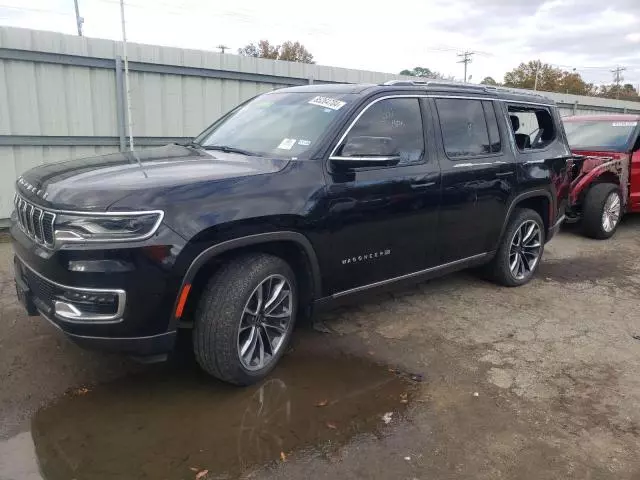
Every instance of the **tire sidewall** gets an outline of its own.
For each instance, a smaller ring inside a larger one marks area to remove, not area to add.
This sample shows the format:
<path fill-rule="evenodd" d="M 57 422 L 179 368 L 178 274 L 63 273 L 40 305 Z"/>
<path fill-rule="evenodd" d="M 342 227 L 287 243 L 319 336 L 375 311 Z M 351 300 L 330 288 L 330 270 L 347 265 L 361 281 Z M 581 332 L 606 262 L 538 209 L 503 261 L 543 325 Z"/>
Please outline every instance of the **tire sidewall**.
<path fill-rule="evenodd" d="M 211 298 L 224 299 L 216 304 L 216 310 L 204 308 L 208 301 L 204 297 L 200 299 L 201 306 L 198 310 L 194 332 L 194 345 L 198 361 L 205 370 L 219 379 L 238 385 L 250 385 L 266 377 L 276 365 L 286 350 L 294 329 L 298 305 L 298 289 L 295 274 L 285 261 L 277 257 L 264 254 L 257 254 L 237 259 L 231 262 L 217 278 L 213 277 L 210 282 L 212 288 L 207 290 Z M 268 365 L 259 370 L 248 370 L 241 362 L 238 350 L 238 334 L 245 305 L 258 285 L 268 277 L 275 274 L 285 276 L 291 287 L 293 300 L 291 321 L 280 348 Z M 207 359 L 198 358 L 202 355 L 206 355 Z"/>
<path fill-rule="evenodd" d="M 605 197 L 602 203 L 600 210 L 600 226 L 601 234 L 602 238 L 610 238 L 616 231 L 620 223 L 621 218 L 622 214 L 622 199 L 620 194 L 617 188 L 610 191 Z M 605 208 L 609 199 L 613 195 L 617 196 L 620 206 L 620 210 L 617 222 L 614 226 L 610 231 L 606 231 L 603 224 L 603 218 Z"/>
<path fill-rule="evenodd" d="M 501 283 L 507 286 L 519 286 L 528 283 L 535 275 L 540 265 L 544 253 L 545 241 L 545 231 L 544 224 L 539 214 L 533 210 L 525 209 L 517 211 L 505 232 L 498 254 L 498 265 L 500 270 L 499 274 Z M 539 257 L 535 266 L 528 275 L 521 279 L 516 278 L 511 271 L 509 258 L 511 244 L 516 233 L 523 223 L 528 221 L 535 221 L 541 233 L 541 244 Z"/>
<path fill-rule="evenodd" d="M 294 274 L 285 262 L 278 259 L 279 266 L 276 262 L 273 267 L 264 268 L 254 274 L 249 287 L 243 294 L 243 301 L 236 310 L 237 318 L 233 334 L 234 341 L 233 348 L 235 352 L 234 358 L 237 363 L 237 368 L 241 371 L 243 375 L 252 379 L 261 379 L 268 375 L 275 367 L 286 350 L 292 335 L 297 314 L 298 292 Z M 285 276 L 291 287 L 293 300 L 291 321 L 280 349 L 268 365 L 259 370 L 248 370 L 242 363 L 239 356 L 237 341 L 241 320 L 245 305 L 256 288 L 262 282 L 268 277 L 275 274 Z M 250 384 L 256 380 L 249 380 Z"/>
<path fill-rule="evenodd" d="M 612 183 L 602 183 L 592 186 L 586 195 L 583 205 L 583 216 L 582 221 L 583 233 L 587 236 L 595 239 L 604 240 L 613 236 L 620 224 L 624 211 L 623 204 L 623 200 L 619 186 Z M 611 231 L 607 232 L 604 228 L 602 218 L 607 200 L 612 194 L 616 194 L 620 202 L 620 214 L 617 223 Z"/>

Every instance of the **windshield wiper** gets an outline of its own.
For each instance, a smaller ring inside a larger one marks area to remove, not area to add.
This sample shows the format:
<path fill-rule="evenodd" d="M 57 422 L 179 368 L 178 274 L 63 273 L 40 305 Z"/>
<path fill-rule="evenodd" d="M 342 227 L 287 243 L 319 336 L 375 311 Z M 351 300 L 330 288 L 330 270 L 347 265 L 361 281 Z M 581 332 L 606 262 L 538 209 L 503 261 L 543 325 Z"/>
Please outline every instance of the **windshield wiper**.
<path fill-rule="evenodd" d="M 208 145 L 204 146 L 199 146 L 206 150 L 222 151 L 226 153 L 236 153 L 248 156 L 259 156 L 256 153 L 246 150 L 234 147 L 223 145 Z"/>

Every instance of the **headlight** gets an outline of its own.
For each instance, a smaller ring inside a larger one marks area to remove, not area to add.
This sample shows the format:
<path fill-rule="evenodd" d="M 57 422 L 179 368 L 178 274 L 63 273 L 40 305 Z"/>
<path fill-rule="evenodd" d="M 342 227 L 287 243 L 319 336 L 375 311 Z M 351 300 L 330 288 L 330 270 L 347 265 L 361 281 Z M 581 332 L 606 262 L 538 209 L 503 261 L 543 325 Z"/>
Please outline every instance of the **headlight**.
<path fill-rule="evenodd" d="M 56 243 L 83 242 L 105 242 L 122 241 L 143 240 L 153 235 L 161 223 L 163 215 L 163 211 L 155 211 L 151 212 L 121 213 L 99 215 L 91 214 L 72 214 L 58 213 L 55 220 L 55 237 Z"/>

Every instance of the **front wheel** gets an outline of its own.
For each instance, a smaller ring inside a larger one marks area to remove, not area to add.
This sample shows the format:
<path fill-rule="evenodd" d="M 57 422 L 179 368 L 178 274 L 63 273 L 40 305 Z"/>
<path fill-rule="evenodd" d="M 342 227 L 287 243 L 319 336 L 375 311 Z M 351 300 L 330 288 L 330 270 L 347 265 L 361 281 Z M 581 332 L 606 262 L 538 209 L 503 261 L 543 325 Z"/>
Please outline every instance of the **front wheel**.
<path fill-rule="evenodd" d="M 489 271 L 493 280 L 502 285 L 510 287 L 520 286 L 529 282 L 534 275 L 539 265 L 544 249 L 544 225 L 539 214 L 532 209 L 518 209 L 512 216 L 502 238 L 496 255 L 489 266 Z"/>
<path fill-rule="evenodd" d="M 248 385 L 263 379 L 273 369 L 285 350 L 292 332 L 296 316 L 297 304 L 297 288 L 294 274 L 288 264 L 280 258 L 265 254 L 250 254 L 227 263 L 212 277 L 203 292 L 197 308 L 193 335 L 193 341 L 196 360 L 205 371 L 224 381 L 239 385 Z"/>
<path fill-rule="evenodd" d="M 610 183 L 603 183 L 592 186 L 586 195 L 583 207 L 583 231 L 586 236 L 596 239 L 608 239 L 614 234 L 619 224 L 622 212 L 622 201 L 618 186 Z"/>

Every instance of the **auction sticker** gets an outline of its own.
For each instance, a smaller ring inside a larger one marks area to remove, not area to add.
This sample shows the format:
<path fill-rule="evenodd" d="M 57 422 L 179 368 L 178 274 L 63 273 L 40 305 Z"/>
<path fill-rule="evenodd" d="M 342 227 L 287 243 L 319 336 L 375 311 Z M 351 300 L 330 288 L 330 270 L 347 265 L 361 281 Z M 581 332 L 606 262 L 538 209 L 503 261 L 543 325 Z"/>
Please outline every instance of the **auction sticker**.
<path fill-rule="evenodd" d="M 637 126 L 637 121 L 628 121 L 626 122 L 613 122 L 612 125 L 614 127 L 632 127 Z"/>
<path fill-rule="evenodd" d="M 310 104 L 333 110 L 338 110 L 344 106 L 346 102 L 336 99 L 328 97 L 322 96 L 316 96 L 308 102 Z"/>
<path fill-rule="evenodd" d="M 290 150 L 292 149 L 296 142 L 296 139 L 294 139 L 284 138 L 278 146 L 277 149 Z"/>

